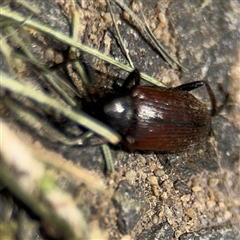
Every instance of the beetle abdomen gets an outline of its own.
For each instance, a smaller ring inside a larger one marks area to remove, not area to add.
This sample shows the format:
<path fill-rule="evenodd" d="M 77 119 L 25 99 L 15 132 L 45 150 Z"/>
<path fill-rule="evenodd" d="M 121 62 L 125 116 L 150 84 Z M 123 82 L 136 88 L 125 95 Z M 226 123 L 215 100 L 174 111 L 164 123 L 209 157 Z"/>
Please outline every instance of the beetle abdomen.
<path fill-rule="evenodd" d="M 133 105 L 135 108 L 135 116 L 131 125 L 125 137 L 124 142 L 125 146 L 130 149 L 152 150 L 164 152 L 179 152 L 205 141 L 209 134 L 211 117 L 210 113 L 204 105 L 192 95 L 185 91 L 173 89 L 169 89 L 149 87 L 137 87 L 132 94 L 133 101 Z"/>

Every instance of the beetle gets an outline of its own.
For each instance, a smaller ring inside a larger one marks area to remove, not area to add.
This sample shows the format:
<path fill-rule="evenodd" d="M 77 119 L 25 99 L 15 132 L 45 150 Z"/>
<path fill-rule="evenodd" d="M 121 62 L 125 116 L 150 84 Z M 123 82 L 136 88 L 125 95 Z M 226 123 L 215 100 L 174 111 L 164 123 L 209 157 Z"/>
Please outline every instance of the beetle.
<path fill-rule="evenodd" d="M 127 78 L 118 92 L 108 95 L 98 101 L 91 107 L 91 111 L 95 117 L 109 125 L 122 135 L 124 146 L 131 150 L 150 150 L 167 153 L 180 152 L 205 142 L 210 133 L 211 121 L 211 116 L 215 114 L 216 110 L 216 102 L 215 97 L 208 83 L 201 81 L 197 81 L 181 85 L 174 88 L 167 88 L 152 86 L 139 86 L 140 80 L 140 74 L 138 69 L 135 69 Z M 203 85 L 207 86 L 206 87 L 212 103 L 212 109 L 210 112 L 206 106 L 192 95 L 188 92 L 195 89 Z"/>

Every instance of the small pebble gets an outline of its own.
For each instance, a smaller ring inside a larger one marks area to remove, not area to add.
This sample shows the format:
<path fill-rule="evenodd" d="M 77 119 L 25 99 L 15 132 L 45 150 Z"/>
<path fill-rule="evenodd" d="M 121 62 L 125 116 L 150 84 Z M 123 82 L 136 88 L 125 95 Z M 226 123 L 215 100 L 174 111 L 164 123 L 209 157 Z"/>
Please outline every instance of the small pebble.
<path fill-rule="evenodd" d="M 161 28 L 165 28 L 167 26 L 167 22 L 166 17 L 164 14 L 165 13 L 160 12 L 158 16 L 159 20 L 160 20 L 160 24 Z"/>
<path fill-rule="evenodd" d="M 130 235 L 125 235 L 120 239 L 123 240 L 131 240 L 132 239 Z"/>
<path fill-rule="evenodd" d="M 55 58 L 55 63 L 58 64 L 62 63 L 64 60 L 62 54 L 56 53 Z"/>
<path fill-rule="evenodd" d="M 164 215 L 164 211 L 160 211 L 162 212 L 159 212 L 158 216 L 161 217 L 165 216 Z"/>
<path fill-rule="evenodd" d="M 224 213 L 223 217 L 225 221 L 229 220 L 232 216 L 232 213 L 228 211 L 224 211 L 226 212 Z"/>
<path fill-rule="evenodd" d="M 189 202 L 190 200 L 191 195 L 189 194 L 187 195 L 183 195 L 181 198 L 182 201 L 185 202 Z"/>
<path fill-rule="evenodd" d="M 46 59 L 49 60 L 53 61 L 54 59 L 54 54 L 55 56 L 54 51 L 52 48 L 48 48 L 45 52 L 44 54 Z"/>
<path fill-rule="evenodd" d="M 207 200 L 206 204 L 208 208 L 212 208 L 216 206 L 216 202 L 214 201 L 210 201 L 212 200 L 208 201 Z"/>
<path fill-rule="evenodd" d="M 158 217 L 155 213 L 152 217 L 152 223 L 154 224 L 158 224 L 159 220 L 159 215 Z"/>
<path fill-rule="evenodd" d="M 168 197 L 168 196 L 167 192 L 164 192 L 161 196 L 162 199 L 167 199 Z"/>
<path fill-rule="evenodd" d="M 157 177 L 153 176 L 149 176 L 148 178 L 148 182 L 149 181 L 151 185 L 158 185 L 158 181 Z"/>
<path fill-rule="evenodd" d="M 225 203 L 223 202 L 219 202 L 218 205 L 221 209 L 226 209 Z"/>
<path fill-rule="evenodd" d="M 131 171 L 126 172 L 125 177 L 126 175 L 126 179 L 130 182 L 128 183 L 133 184 L 135 182 L 136 178 L 136 172 L 133 170 L 129 170 Z"/>
<path fill-rule="evenodd" d="M 208 183 L 209 187 L 213 188 L 216 187 L 219 181 L 219 179 L 217 178 L 210 178 L 208 181 Z"/>
<path fill-rule="evenodd" d="M 167 180 L 163 182 L 162 187 L 163 187 L 169 190 L 172 188 L 173 188 L 173 182 L 169 180 Z"/>
<path fill-rule="evenodd" d="M 155 170 L 157 166 L 155 162 L 154 161 L 150 161 L 149 164 L 149 168 L 152 172 L 155 171 Z"/>
<path fill-rule="evenodd" d="M 160 177 L 166 174 L 165 173 L 162 169 L 156 169 L 154 172 L 155 176 Z"/>
<path fill-rule="evenodd" d="M 189 218 L 194 219 L 198 216 L 197 215 L 195 211 L 191 208 L 185 208 L 185 213 Z"/>
<path fill-rule="evenodd" d="M 146 163 L 146 158 L 142 157 L 144 156 L 139 155 L 138 154 L 137 159 L 139 162 L 140 163 L 143 165 L 147 164 Z"/>
<path fill-rule="evenodd" d="M 195 186 L 194 186 L 191 188 L 193 192 L 198 192 L 202 190 L 202 187 L 201 187 L 197 185 Z"/>

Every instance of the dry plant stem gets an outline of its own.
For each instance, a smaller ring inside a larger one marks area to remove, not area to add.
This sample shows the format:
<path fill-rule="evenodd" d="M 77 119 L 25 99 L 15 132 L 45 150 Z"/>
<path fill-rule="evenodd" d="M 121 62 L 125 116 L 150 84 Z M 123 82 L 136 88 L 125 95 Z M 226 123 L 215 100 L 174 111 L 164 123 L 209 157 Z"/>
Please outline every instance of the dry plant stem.
<path fill-rule="evenodd" d="M 24 145 L 22 141 L 16 137 L 14 133 L 8 128 L 7 124 L 1 121 L 1 134 L 4 139 L 1 139 L 1 155 L 0 166 L 1 170 L 0 179 L 2 183 L 6 186 L 34 212 L 44 221 L 62 230 L 65 239 L 87 239 L 88 235 L 87 225 L 80 210 L 77 207 L 71 196 L 54 185 L 54 180 L 45 171 L 44 165 L 35 159 L 28 148 Z"/>
<path fill-rule="evenodd" d="M 107 175 L 110 176 L 115 172 L 113 161 L 110 149 L 108 145 L 107 144 L 103 144 L 101 147 L 103 152 L 106 164 Z"/>
<path fill-rule="evenodd" d="M 25 42 L 25 39 L 20 39 L 17 34 L 18 30 L 13 28 L 12 26 L 7 26 L 6 29 L 9 34 L 9 37 L 13 38 L 13 39 L 18 45 L 28 58 L 34 61 L 36 60 L 30 51 L 28 47 L 24 42 Z"/>
<path fill-rule="evenodd" d="M 30 87 L 23 84 L 18 81 L 11 78 L 7 76 L 2 72 L 1 73 L 2 79 L 1 86 L 15 93 L 17 93 L 29 98 L 37 102 L 48 106 L 53 108 L 57 111 L 62 114 L 66 117 L 86 128 L 103 137 L 113 144 L 117 144 L 121 139 L 120 135 L 104 124 L 89 116 L 85 113 L 79 110 L 77 111 L 67 106 L 64 106 L 56 100 L 46 94 L 36 91 Z"/>
<path fill-rule="evenodd" d="M 24 107 L 20 104 L 16 102 L 15 102 L 8 97 L 5 97 L 2 99 L 4 103 L 10 110 L 14 117 L 32 128 L 38 131 L 38 133 L 44 137 L 49 137 L 53 141 L 62 143 L 66 145 L 83 145 L 84 139 L 82 139 L 82 136 L 78 137 L 70 138 L 65 135 L 60 131 L 59 131 L 53 126 L 44 119 L 40 117 L 32 111 Z"/>
<path fill-rule="evenodd" d="M 76 102 L 65 93 L 65 92 L 58 84 L 59 77 L 56 76 L 56 74 L 51 72 L 39 64 L 39 63 L 32 54 L 22 40 L 18 37 L 14 28 L 10 26 L 6 28 L 16 42 L 21 48 L 22 50 L 26 55 L 29 62 L 42 71 L 42 73 L 48 81 L 50 84 L 55 90 L 62 98 L 66 103 L 73 107 L 76 106 Z M 59 80 L 64 83 L 66 84 L 63 85 L 67 85 L 67 87 L 73 89 L 65 82 L 67 81 Z"/>
<path fill-rule="evenodd" d="M 59 91 L 56 90 L 54 84 L 55 86 L 57 82 L 60 82 L 66 87 L 73 92 L 76 96 L 80 97 L 79 92 L 76 91 L 66 80 L 62 78 L 54 71 L 50 71 L 41 65 L 36 61 L 33 61 L 25 56 L 14 53 L 13 53 L 12 57 L 22 59 L 23 61 L 28 62 L 37 68 L 37 69 L 41 71 L 40 73 L 44 76 L 49 83 L 59 94 L 62 98 L 64 101 L 65 95 L 69 98 L 66 100 L 65 101 L 66 103 L 73 107 L 77 105 L 77 103 L 70 98 L 69 97 L 62 88 L 57 85 L 57 87 Z"/>
<path fill-rule="evenodd" d="M 124 43 L 119 30 L 113 14 L 110 2 L 108 1 L 110 0 L 106 0 L 106 1 L 108 5 L 111 16 L 113 23 L 114 26 L 118 37 L 120 46 L 121 46 L 122 50 L 126 57 L 131 67 L 134 68 L 134 65 L 129 55 Z"/>
<path fill-rule="evenodd" d="M 15 74 L 13 70 L 12 71 L 13 66 L 12 61 L 15 59 L 20 59 L 23 61 L 28 62 L 34 66 L 39 70 L 40 70 L 46 79 L 50 84 L 68 104 L 72 106 L 76 106 L 76 104 L 70 97 L 69 99 L 68 95 L 55 83 L 60 82 L 72 91 L 79 97 L 79 93 L 75 91 L 75 89 L 70 85 L 65 80 L 61 78 L 55 73 L 51 71 L 50 71 L 43 66 L 35 59 L 31 53 L 23 43 L 22 45 L 22 40 L 18 38 L 15 34 L 18 30 L 11 29 L 11 27 L 7 27 L 9 28 L 7 29 L 11 31 L 11 35 L 7 36 L 14 36 L 14 39 L 18 41 L 17 42 L 22 48 L 26 55 L 27 56 L 25 56 L 15 53 L 13 48 L 7 44 L 6 39 L 7 37 L 0 34 L 1 43 L 0 46 L 0 50 L 4 55 L 8 64 L 8 68 L 10 72 L 14 77 Z M 25 49 L 27 50 L 25 53 Z"/>
<path fill-rule="evenodd" d="M 9 168 L 5 166 L 2 162 L 2 159 L 0 159 L 1 176 L 0 177 L 1 182 L 9 189 L 23 202 L 37 215 L 50 224 L 55 225 L 57 228 L 62 230 L 67 237 L 74 237 L 75 234 L 72 231 L 70 226 L 61 219 L 58 219 L 55 215 L 55 214 L 50 212 L 45 206 L 37 201 L 35 197 L 31 196 L 27 193 L 23 191 L 22 192 L 22 187 L 15 181 L 12 180 L 16 178 L 16 174 L 11 172 Z"/>
<path fill-rule="evenodd" d="M 49 158 L 45 153 L 45 158 L 39 158 L 39 161 L 43 162 L 47 165 L 61 171 L 62 172 L 64 172 L 69 175 L 70 178 L 74 178 L 76 182 L 80 182 L 85 184 L 89 190 L 102 192 L 102 193 L 110 198 L 112 197 L 112 194 L 113 190 L 111 189 L 106 189 L 106 187 L 103 182 L 103 181 L 97 174 L 84 169 L 80 168 L 76 166 L 71 162 L 61 158 L 61 157 L 57 158 L 53 158 L 50 154 Z M 42 152 L 38 153 L 33 155 L 38 156 L 42 154 Z"/>
<path fill-rule="evenodd" d="M 12 48 L 7 44 L 6 37 L 5 39 L 1 33 L 0 34 L 0 50 L 5 58 L 6 60 L 6 61 L 10 74 L 14 75 L 15 74 L 12 68 L 12 57 L 11 59 L 12 52 Z"/>
<path fill-rule="evenodd" d="M 78 41 L 78 34 L 79 18 L 76 8 L 74 0 L 72 2 L 72 31 L 73 35 L 72 36 L 73 40 Z M 110 175 L 114 172 L 114 167 L 113 165 L 111 153 L 109 147 L 105 144 L 100 147 L 102 148 L 105 161 L 106 164 L 107 174 Z M 73 65 L 81 78 L 84 84 L 82 85 L 86 88 L 86 92 L 88 93 L 89 87 L 89 82 L 86 75 L 84 70 L 80 63 L 78 61 L 74 61 Z M 71 46 L 70 52 L 71 56 L 72 54 L 76 56 L 76 48 L 72 47 Z M 87 93 L 87 97 L 90 98 L 88 95 Z M 86 135 L 85 135 L 86 137 L 88 136 Z"/>
<path fill-rule="evenodd" d="M 115 0 L 113 1 L 117 4 L 129 14 L 133 20 L 137 25 L 137 27 L 143 36 L 154 46 L 167 62 L 171 67 L 173 67 L 173 63 L 175 63 L 185 71 L 187 71 L 188 70 L 184 67 L 176 60 L 171 57 L 164 48 L 155 37 L 154 35 L 146 23 L 146 20 L 141 10 L 141 12 L 144 19 L 144 21 L 143 23 L 134 12 L 130 9 L 128 7 L 122 0 Z"/>
<path fill-rule="evenodd" d="M 32 12 L 37 15 L 39 15 L 41 13 L 37 6 L 35 6 L 32 4 L 30 4 L 28 0 L 27 1 L 25 0 L 17 0 L 15 1 L 31 11 Z"/>
<path fill-rule="evenodd" d="M 25 26 L 30 27 L 34 29 L 49 35 L 69 45 L 77 48 L 107 62 L 116 66 L 124 70 L 130 72 L 134 69 L 110 57 L 105 55 L 94 49 L 83 44 L 77 42 L 72 39 L 72 38 L 65 35 L 59 32 L 40 23 L 30 19 L 24 17 L 18 13 L 6 7 L 1 6 L 0 9 L 0 16 L 2 16 L 11 19 L 16 22 L 23 24 Z M 148 74 L 141 73 L 141 78 L 142 78 L 147 81 L 158 86 L 160 86 L 164 87 L 166 86 L 155 79 L 147 75 Z"/>
<path fill-rule="evenodd" d="M 78 27 L 80 23 L 79 22 L 79 16 L 77 11 L 76 8 L 74 0 L 72 0 L 72 26 L 71 24 L 72 32 L 72 39 L 76 42 L 78 42 Z M 89 82 L 87 78 L 86 74 L 83 67 L 82 66 L 79 62 L 80 61 L 74 61 L 73 64 L 80 77 L 84 84 L 82 85 L 86 88 L 86 92 L 88 92 L 89 86 Z M 71 46 L 69 56 L 70 54 L 70 59 L 77 59 L 76 48 Z"/>

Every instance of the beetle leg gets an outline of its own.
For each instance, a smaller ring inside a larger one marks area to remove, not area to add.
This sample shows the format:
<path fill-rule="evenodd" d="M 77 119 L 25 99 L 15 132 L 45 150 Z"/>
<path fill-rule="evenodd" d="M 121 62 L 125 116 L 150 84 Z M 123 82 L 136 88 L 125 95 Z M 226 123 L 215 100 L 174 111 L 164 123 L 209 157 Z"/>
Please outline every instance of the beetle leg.
<path fill-rule="evenodd" d="M 216 105 L 216 101 L 215 96 L 210 86 L 207 82 L 203 81 L 197 81 L 193 82 L 181 85 L 177 87 L 174 88 L 182 91 L 190 91 L 200 87 L 204 84 L 208 92 L 209 97 L 210 97 L 212 108 L 212 116 L 216 114 L 216 109 L 217 109 Z"/>
<path fill-rule="evenodd" d="M 125 94 L 130 92 L 134 90 L 136 86 L 138 86 L 140 82 L 140 73 L 138 69 L 134 69 L 128 76 L 124 82 L 121 88 L 121 93 Z"/>

